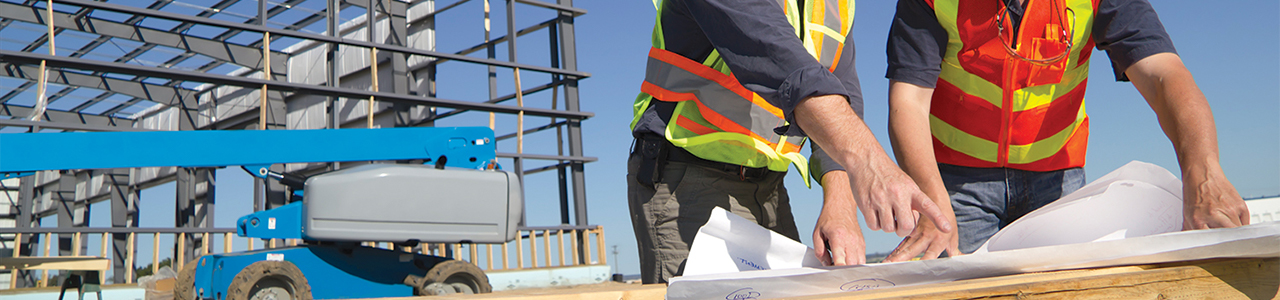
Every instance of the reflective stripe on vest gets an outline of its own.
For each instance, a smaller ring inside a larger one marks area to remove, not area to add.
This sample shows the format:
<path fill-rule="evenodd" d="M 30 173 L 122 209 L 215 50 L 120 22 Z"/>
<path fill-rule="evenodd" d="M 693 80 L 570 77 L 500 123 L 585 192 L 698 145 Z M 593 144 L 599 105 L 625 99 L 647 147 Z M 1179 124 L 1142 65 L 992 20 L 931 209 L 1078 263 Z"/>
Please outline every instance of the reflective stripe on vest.
<path fill-rule="evenodd" d="M 701 63 L 666 50 L 661 28 L 661 4 L 655 3 L 659 8 L 645 79 L 633 109 L 632 129 L 652 100 L 678 102 L 668 123 L 665 137 L 674 144 L 701 158 L 755 168 L 766 167 L 775 171 L 785 172 L 790 164 L 795 164 L 802 177 L 809 179 L 806 158 L 798 152 L 806 139 L 799 137 L 779 136 L 773 129 L 787 124 L 781 110 L 741 85 L 728 69 L 718 52 L 714 51 Z M 800 17 L 794 0 L 778 0 L 779 5 L 809 53 L 830 71 L 837 67 L 844 41 L 852 26 L 854 6 L 851 0 L 806 0 L 804 4 L 805 16 Z M 803 21 L 806 34 L 799 32 Z"/>
<path fill-rule="evenodd" d="M 1002 1 L 933 0 L 932 4 L 939 21 L 948 33 L 948 43 L 930 108 L 930 122 L 937 162 L 979 168 L 1004 167 L 1034 171 L 1052 171 L 1084 165 L 1088 131 L 1088 119 L 1085 113 L 1084 93 L 1087 82 L 1089 57 L 1094 45 L 1091 35 L 1096 0 L 1029 0 L 1014 47 L 1019 55 L 1031 59 L 1048 59 L 1067 51 L 1065 59 L 1045 64 L 1036 64 L 1008 54 L 999 34 L 1012 43 L 1012 25 L 1007 17 L 996 17 L 1002 10 Z M 1063 34 L 1071 34 L 1072 47 L 1067 49 Z M 995 24 L 998 19 L 1004 22 L 1002 33 Z"/>

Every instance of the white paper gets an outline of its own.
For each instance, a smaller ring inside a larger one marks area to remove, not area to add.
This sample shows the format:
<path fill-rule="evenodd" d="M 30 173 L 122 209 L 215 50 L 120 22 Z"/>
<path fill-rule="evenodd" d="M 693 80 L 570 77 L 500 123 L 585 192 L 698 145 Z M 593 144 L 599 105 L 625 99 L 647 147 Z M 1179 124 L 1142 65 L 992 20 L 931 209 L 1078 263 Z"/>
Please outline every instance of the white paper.
<path fill-rule="evenodd" d="M 840 267 L 819 267 L 811 249 L 722 210 L 716 211 L 694 240 L 684 277 L 671 278 L 667 293 L 667 299 L 718 299 L 791 297 L 923 284 L 1033 272 L 1217 258 L 1250 257 L 1280 257 L 1280 222 L 1263 223 L 1237 228 L 1177 232 L 1181 225 L 1181 182 L 1168 171 L 1149 163 L 1131 162 L 1058 201 L 1030 213 L 999 232 L 978 253 L 943 259 Z"/>
<path fill-rule="evenodd" d="M 1182 212 L 1181 181 L 1165 169 L 1149 163 L 1133 161 L 1066 196 L 1028 214 L 1008 225 L 995 234 L 974 253 L 1097 241 L 1144 236 L 1181 230 Z"/>
<path fill-rule="evenodd" d="M 698 275 L 728 273 L 743 271 L 777 269 L 791 269 L 803 267 L 818 267 L 823 265 L 817 259 L 812 249 L 796 241 L 764 228 L 753 222 L 717 207 L 712 212 L 708 223 L 699 229 L 690 250 L 683 274 L 687 276 Z"/>
<path fill-rule="evenodd" d="M 1035 272 L 1219 258 L 1260 257 L 1280 257 L 1280 222 L 1270 222 L 1235 228 L 1177 232 L 1116 240 L 1019 249 L 967 255 L 941 259 L 840 267 L 829 267 L 752 271 L 722 274 L 676 277 L 671 279 L 667 291 L 667 299 L 732 299 L 736 296 L 750 296 L 760 299 L 828 294 L 900 286 L 906 286 Z"/>

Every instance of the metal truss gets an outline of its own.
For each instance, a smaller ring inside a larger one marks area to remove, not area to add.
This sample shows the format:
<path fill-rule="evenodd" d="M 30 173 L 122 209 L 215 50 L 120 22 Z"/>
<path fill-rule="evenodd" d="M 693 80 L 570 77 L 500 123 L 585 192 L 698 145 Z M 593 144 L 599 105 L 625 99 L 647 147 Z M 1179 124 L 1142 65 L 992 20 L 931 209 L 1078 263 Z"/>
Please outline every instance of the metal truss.
<path fill-rule="evenodd" d="M 573 18 L 587 13 L 568 0 L 545 1 L 533 0 L 109 0 L 53 0 L 51 18 L 48 0 L 0 0 L 0 133 L 74 131 L 198 130 L 240 128 L 292 129 L 284 116 L 310 96 L 323 98 L 324 128 L 355 127 L 346 108 L 366 98 L 390 105 L 366 109 L 370 124 L 375 116 L 395 115 L 395 121 L 386 126 L 430 126 L 441 120 L 492 113 L 533 117 L 548 121 L 515 129 L 497 129 L 498 141 L 508 143 L 539 131 L 555 131 L 555 153 L 499 152 L 498 157 L 512 160 L 518 176 L 555 170 L 559 172 L 561 224 L 588 225 L 583 164 L 596 158 L 583 156 L 581 122 L 594 115 L 579 110 L 577 82 L 591 75 L 577 69 Z M 213 173 L 210 169 L 170 168 L 158 170 L 54 170 L 23 178 L 18 190 L 20 200 L 14 209 L 18 228 L 33 227 L 41 216 L 59 215 L 60 227 L 84 226 L 82 219 L 71 214 L 96 201 L 112 201 L 112 226 L 136 226 L 138 191 L 161 182 L 178 181 L 177 227 L 208 226 L 212 215 Z M 482 43 L 445 52 L 408 44 L 410 30 L 428 31 L 434 44 L 437 17 L 479 2 L 502 2 L 505 7 L 506 28 L 493 38 L 486 27 Z M 487 99 L 448 99 L 436 96 L 434 84 L 442 63 L 487 66 L 489 91 Z M 540 32 L 549 34 L 550 65 L 518 62 L 516 38 Z M 290 73 L 289 61 L 303 54 L 300 45 L 325 48 L 323 79 Z M 548 81 L 531 83 L 506 94 L 498 94 L 497 69 L 547 74 Z M 369 51 L 374 61 L 339 73 L 340 51 Z M 111 192 L 76 194 L 74 184 L 98 176 L 110 176 Z M 391 69 L 391 87 L 380 89 L 356 82 L 363 76 L 377 78 L 378 64 Z M 516 10 L 550 12 L 553 17 L 517 29 Z M 551 108 L 512 104 L 523 96 L 551 91 Z M 259 202 L 269 202 L 281 187 L 259 182 Z M 386 41 L 347 34 L 362 24 L 367 32 L 389 32 Z M 41 72 L 46 76 L 45 106 L 42 110 L 34 101 Z M 301 168 L 299 172 L 317 172 L 341 167 L 338 163 Z M 155 126 L 155 119 L 170 111 L 176 125 Z M 507 59 L 498 58 L 496 48 L 505 44 Z M 198 246 L 195 240 L 188 240 L 186 252 Z M 413 80 L 429 88 L 412 90 Z M 56 55 L 47 54 L 51 43 L 56 45 Z M 525 167 L 532 162 L 547 162 L 538 166 Z M 263 101 L 240 101 L 252 96 Z M 425 108 L 428 114 L 412 114 Z"/>

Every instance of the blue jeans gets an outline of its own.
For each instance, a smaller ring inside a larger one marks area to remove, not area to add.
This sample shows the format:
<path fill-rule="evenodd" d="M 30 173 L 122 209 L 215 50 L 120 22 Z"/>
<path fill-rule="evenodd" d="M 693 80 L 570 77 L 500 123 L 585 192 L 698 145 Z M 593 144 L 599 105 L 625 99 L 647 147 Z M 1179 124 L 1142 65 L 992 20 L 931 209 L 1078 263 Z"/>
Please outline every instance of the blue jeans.
<path fill-rule="evenodd" d="M 1026 214 L 1052 202 L 1084 186 L 1084 171 L 1081 167 L 1047 172 L 1039 172 L 1002 168 L 974 168 L 939 163 L 939 169 L 943 181 L 951 199 L 959 230 L 959 250 L 964 253 L 971 253 L 977 249 L 999 230 Z"/>

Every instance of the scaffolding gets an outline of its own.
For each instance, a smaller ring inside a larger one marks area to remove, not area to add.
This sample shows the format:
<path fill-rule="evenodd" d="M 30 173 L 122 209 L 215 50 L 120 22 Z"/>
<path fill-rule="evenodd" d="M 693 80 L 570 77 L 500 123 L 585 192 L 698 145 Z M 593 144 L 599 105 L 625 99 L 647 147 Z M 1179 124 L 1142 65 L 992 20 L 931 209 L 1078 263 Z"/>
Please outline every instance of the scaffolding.
<path fill-rule="evenodd" d="M 583 156 L 581 122 L 593 114 L 579 110 L 578 82 L 590 75 L 577 69 L 574 19 L 586 13 L 568 0 L 549 2 L 534 0 L 258 0 L 180 1 L 0 0 L 0 133 L 79 131 L 213 130 L 268 130 L 429 126 L 490 126 L 497 135 L 499 162 L 522 178 L 544 172 L 558 185 L 560 215 L 560 225 L 588 227 L 583 164 L 596 158 Z M 86 227 L 91 203 L 110 202 L 112 228 L 137 228 L 140 191 L 175 181 L 175 228 L 212 228 L 216 175 L 212 168 L 157 167 L 151 168 L 40 171 L 36 175 L 0 181 L 9 210 L 0 212 L 1 255 L 30 255 L 41 236 L 25 234 L 21 249 L 13 249 L 17 232 L 38 227 L 42 218 L 56 216 L 59 228 Z M 286 203 L 285 188 L 276 182 L 255 181 L 254 210 L 269 209 Z M 313 175 L 367 161 L 277 165 L 276 171 Z M 127 234 L 113 233 L 111 239 L 115 277 L 124 277 Z M 192 257 L 205 238 L 193 233 L 177 243 L 174 257 Z M 58 253 L 80 253 L 85 245 L 71 234 L 57 234 Z M 101 145 L 103 151 L 87 149 L 85 155 L 109 155 L 113 145 Z M 266 151 L 264 145 L 245 145 L 246 151 Z M 28 275 L 17 286 L 32 286 Z M 542 199 L 526 197 L 531 204 Z"/>

